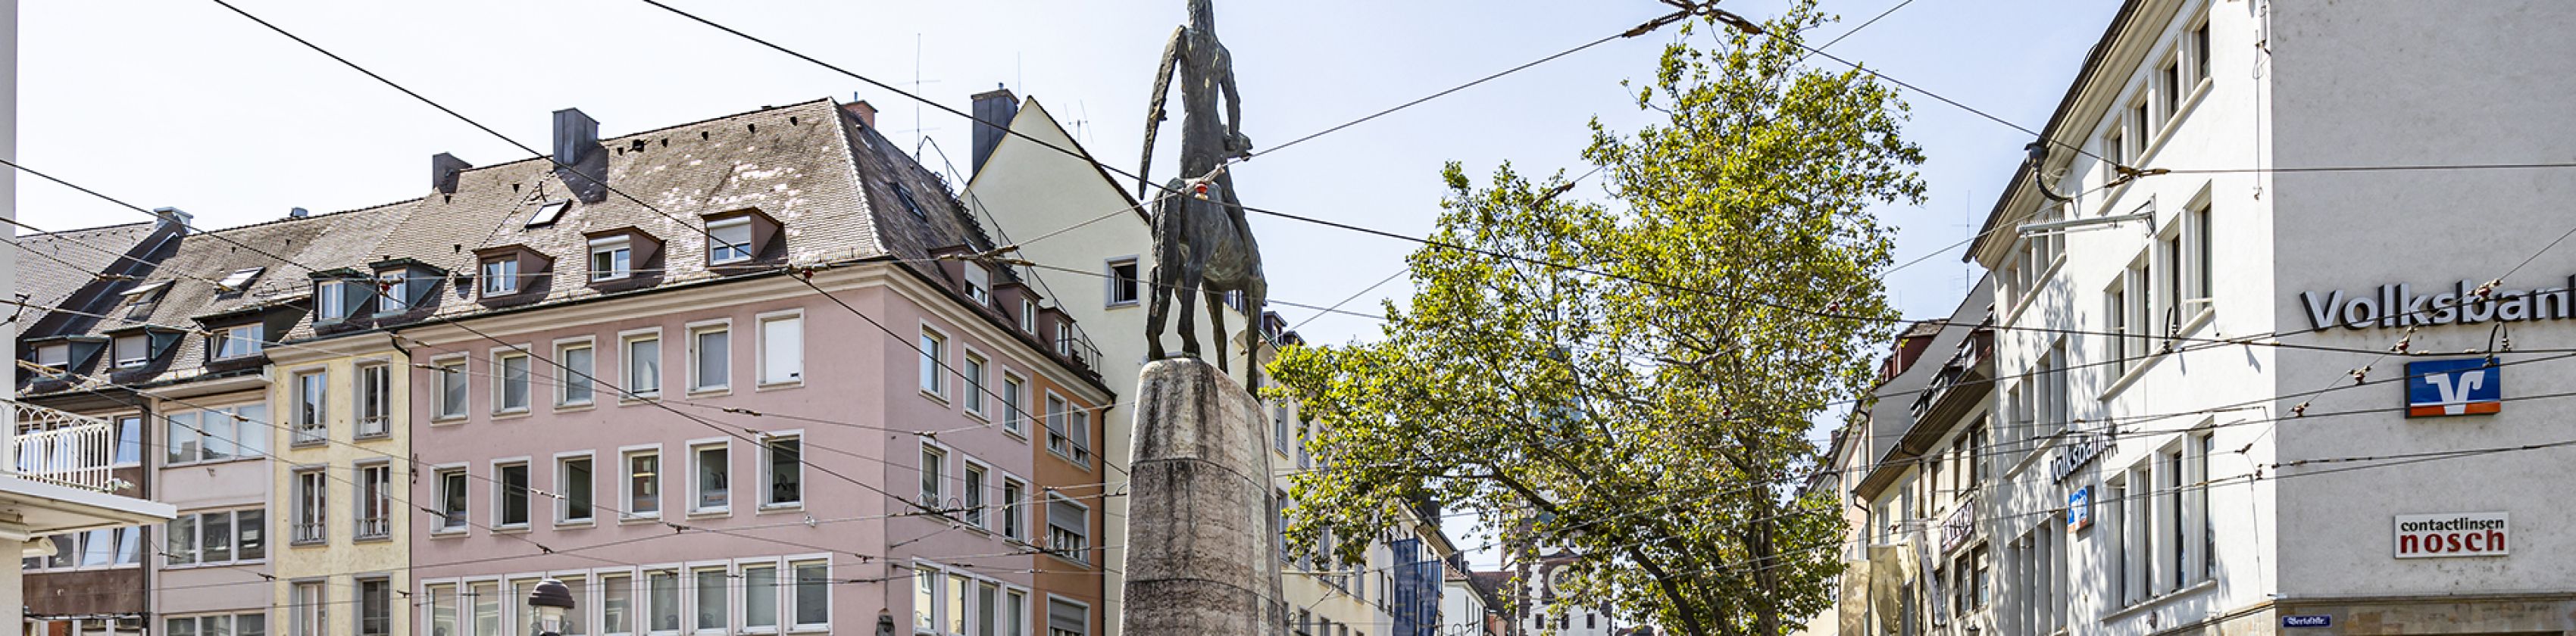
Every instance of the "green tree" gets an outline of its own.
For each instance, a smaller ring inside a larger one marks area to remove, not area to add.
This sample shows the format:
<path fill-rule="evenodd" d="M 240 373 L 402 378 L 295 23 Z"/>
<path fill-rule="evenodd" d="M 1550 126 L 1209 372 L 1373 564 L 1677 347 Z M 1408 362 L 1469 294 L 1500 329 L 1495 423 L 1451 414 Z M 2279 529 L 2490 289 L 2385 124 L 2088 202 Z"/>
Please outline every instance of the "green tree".
<path fill-rule="evenodd" d="M 1329 468 L 1299 474 L 1291 537 L 1309 550 L 1318 536 L 1371 536 L 1393 518 L 1393 502 L 1428 497 L 1474 513 L 1507 542 L 1548 546 L 1578 556 L 1558 609 L 1607 603 L 1621 614 L 1686 634 L 1780 634 L 1830 605 L 1842 523 L 1832 499 L 1798 496 L 1799 478 L 1815 466 L 1815 450 L 1804 433 L 1833 402 L 1859 395 L 1870 381 L 1872 349 L 1888 337 L 1895 314 L 1875 278 L 1889 265 L 1892 238 L 1868 208 L 1890 202 L 1920 203 L 1924 187 L 1914 171 L 1921 153 L 1898 136 L 1907 109 L 1891 89 L 1858 72 L 1828 72 L 1799 65 L 1805 51 L 1794 39 L 1827 21 L 1807 0 L 1749 36 L 1708 23 L 1687 26 L 1684 37 L 1664 50 L 1650 86 L 1639 88 L 1636 106 L 1665 114 L 1659 123 L 1625 135 L 1593 123 L 1594 139 L 1584 156 L 1602 169 L 1607 205 L 1559 197 L 1573 186 L 1562 173 L 1536 182 L 1503 165 L 1485 188 L 1453 162 L 1435 244 L 1408 257 L 1415 294 L 1407 306 L 1388 305 L 1382 340 L 1282 350 L 1272 366 L 1273 395 L 1297 400 L 1327 430 L 1311 444 Z M 1688 27 L 1719 29 L 1718 46 L 1694 49 Z M 1334 546 L 1350 559 L 1361 545 Z"/>

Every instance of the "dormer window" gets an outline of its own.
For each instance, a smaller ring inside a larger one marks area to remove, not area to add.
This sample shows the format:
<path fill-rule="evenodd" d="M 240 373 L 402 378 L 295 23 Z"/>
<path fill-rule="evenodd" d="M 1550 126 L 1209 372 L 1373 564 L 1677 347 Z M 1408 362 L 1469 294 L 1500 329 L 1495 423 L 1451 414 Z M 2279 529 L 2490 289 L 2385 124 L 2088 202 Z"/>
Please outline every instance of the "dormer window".
<path fill-rule="evenodd" d="M 567 210 L 571 202 L 568 200 L 545 203 L 534 213 L 524 225 L 525 228 L 537 228 L 553 224 L 560 219 L 562 213 Z"/>
<path fill-rule="evenodd" d="M 747 261 L 753 257 L 752 232 L 751 219 L 746 216 L 708 222 L 707 228 L 710 239 L 708 257 L 708 264 L 722 264 Z"/>
<path fill-rule="evenodd" d="M 130 320 L 143 320 L 150 314 L 167 291 L 169 286 L 168 281 L 160 281 L 140 286 L 128 292 L 122 306 L 125 311 L 125 317 Z"/>
<path fill-rule="evenodd" d="M 1037 328 L 1038 308 L 1033 299 L 1029 299 L 1024 297 L 1021 302 L 1021 308 L 1019 316 L 1020 327 L 1026 334 L 1037 335 Z"/>
<path fill-rule="evenodd" d="M 484 296 L 502 296 L 516 293 L 520 289 L 521 267 L 519 259 L 512 258 L 485 261 L 481 266 L 481 288 Z"/>
<path fill-rule="evenodd" d="M 68 367 L 70 359 L 70 346 L 66 343 L 59 343 L 38 346 L 34 350 L 34 363 L 56 372 L 61 372 Z"/>
<path fill-rule="evenodd" d="M 145 366 L 153 358 L 150 343 L 151 337 L 143 332 L 114 336 L 112 344 L 112 354 L 115 367 L 119 369 L 127 369 Z"/>
<path fill-rule="evenodd" d="M 379 313 L 396 313 L 407 311 L 410 307 L 409 300 L 412 296 L 411 282 L 405 271 L 393 271 L 381 273 L 377 277 Z"/>
<path fill-rule="evenodd" d="M 990 271 L 982 263 L 965 262 L 964 275 L 967 296 L 979 306 L 992 306 Z"/>
<path fill-rule="evenodd" d="M 246 290 L 249 284 L 260 274 L 264 271 L 265 267 L 253 267 L 236 270 L 217 283 L 223 292 L 236 293 Z"/>
<path fill-rule="evenodd" d="M 210 337 L 212 341 L 208 349 L 214 352 L 215 359 L 229 359 L 257 355 L 264 350 L 264 325 L 256 323 L 228 327 Z"/>
<path fill-rule="evenodd" d="M 623 279 L 632 275 L 632 239 L 621 235 L 593 239 L 589 241 L 591 280 L 598 281 Z"/>
<path fill-rule="evenodd" d="M 349 307 L 344 291 L 350 285 L 350 281 L 323 281 L 317 283 L 314 296 L 317 319 L 323 321 L 341 320 L 349 317 Z"/>

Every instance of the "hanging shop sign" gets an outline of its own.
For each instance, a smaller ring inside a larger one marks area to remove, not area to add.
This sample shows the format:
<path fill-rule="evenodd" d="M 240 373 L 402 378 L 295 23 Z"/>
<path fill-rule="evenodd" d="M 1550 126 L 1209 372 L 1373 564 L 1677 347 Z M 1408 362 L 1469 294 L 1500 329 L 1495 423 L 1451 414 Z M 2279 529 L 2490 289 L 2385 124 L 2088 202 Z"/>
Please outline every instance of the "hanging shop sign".
<path fill-rule="evenodd" d="M 2492 358 L 2418 361 L 2406 363 L 2407 417 L 2435 417 L 2499 413 L 2501 409 L 2501 369 Z"/>
<path fill-rule="evenodd" d="M 2481 513 L 2459 513 L 2399 515 L 2394 518 L 2394 558 L 2507 557 L 2510 543 L 2509 514 L 2504 512 Z"/>
<path fill-rule="evenodd" d="M 2061 483 L 2076 472 L 2110 449 L 2110 444 L 2104 436 L 2096 434 L 2086 433 L 2073 435 L 2068 443 L 2059 447 L 2049 463 L 2053 482 Z"/>
<path fill-rule="evenodd" d="M 2340 326 L 2351 330 L 2567 319 L 2576 317 L 2576 297 L 2571 297 L 2570 288 L 2576 288 L 2576 276 L 2569 277 L 2569 286 L 2532 289 L 2494 289 L 2480 297 L 2477 291 L 2481 284 L 2461 281 L 2446 289 L 2438 287 L 2417 288 L 2410 284 L 2381 285 L 2355 294 L 2338 289 L 2326 292 L 2301 292 L 2300 297 L 2315 331 Z"/>
<path fill-rule="evenodd" d="M 2091 526 L 2093 522 L 2091 502 L 2093 487 L 2088 486 L 2072 491 L 2069 496 L 2066 516 L 2067 529 L 2070 534 L 2081 531 Z"/>

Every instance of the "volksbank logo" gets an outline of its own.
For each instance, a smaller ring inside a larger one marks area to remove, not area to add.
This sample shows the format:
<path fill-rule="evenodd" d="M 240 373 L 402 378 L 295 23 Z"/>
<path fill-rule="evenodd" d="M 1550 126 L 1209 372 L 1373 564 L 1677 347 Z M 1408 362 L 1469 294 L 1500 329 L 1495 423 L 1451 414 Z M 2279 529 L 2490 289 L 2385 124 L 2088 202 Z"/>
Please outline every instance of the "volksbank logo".
<path fill-rule="evenodd" d="M 2576 276 L 2570 276 L 2570 286 L 2523 290 L 2495 289 L 2481 297 L 2477 290 L 2482 286 L 2463 281 L 2446 290 L 2431 288 L 2432 293 L 2420 293 L 2410 284 L 2383 285 L 2357 296 L 2338 289 L 2327 293 L 2303 292 L 2299 295 L 2316 331 L 2338 326 L 2353 329 L 2384 328 L 2561 319 L 2576 318 L 2576 297 L 2571 297 L 2570 288 L 2576 288 Z"/>
<path fill-rule="evenodd" d="M 2499 413 L 2501 408 L 2501 369 L 2485 358 L 2409 362 L 2406 366 L 2407 378 L 2407 416 L 2412 417 L 2431 417 Z"/>

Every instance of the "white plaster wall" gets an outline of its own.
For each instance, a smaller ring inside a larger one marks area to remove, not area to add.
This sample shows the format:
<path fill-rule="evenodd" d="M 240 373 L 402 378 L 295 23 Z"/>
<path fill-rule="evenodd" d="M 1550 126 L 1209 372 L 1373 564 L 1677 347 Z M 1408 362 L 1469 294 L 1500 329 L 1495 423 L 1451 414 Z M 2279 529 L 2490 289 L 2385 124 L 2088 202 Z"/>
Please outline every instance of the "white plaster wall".
<path fill-rule="evenodd" d="M 2289 2 L 2274 5 L 2276 153 L 2280 167 L 2565 162 L 2576 158 L 2576 129 L 2566 125 L 2576 105 L 2576 5 L 2545 0 L 2443 3 L 2438 10 L 2394 0 L 2362 0 L 2325 4 Z M 2280 546 L 2281 592 L 2288 598 L 2521 592 L 2576 589 L 2576 509 L 2558 486 L 2576 481 L 2576 450 L 2557 449 L 2497 454 L 2299 478 L 2313 468 L 2286 468 L 2280 490 L 2281 524 L 2300 536 Z M 2576 170 L 2540 169 L 2283 174 L 2274 179 L 2281 243 L 2272 303 L 2280 329 L 2300 331 L 2310 326 L 2297 295 L 2302 291 L 2366 293 L 2380 284 L 2411 283 L 2418 289 L 2466 280 L 2472 285 L 2505 275 L 2528 257 L 2542 255 L 2503 281 L 2507 290 L 2566 285 L 2576 270 L 2576 247 L 2543 248 L 2576 226 Z M 2395 413 L 2303 420 L 2278 427 L 2283 460 L 2500 447 L 2576 439 L 2576 400 L 2521 398 L 2576 390 L 2575 360 L 2504 367 L 2504 411 L 2499 415 L 2408 420 Z M 2508 558 L 2392 559 L 2391 517 L 2402 514 L 2509 511 L 2515 542 Z M 2369 363 L 2373 380 L 2403 374 L 2401 360 L 2351 353 L 2283 351 L 2279 384 L 2284 391 L 2352 383 L 2341 374 Z M 2452 351 L 2486 347 L 2494 324 L 2427 326 L 2414 333 L 2413 349 Z M 2392 383 L 2320 395 L 2310 413 L 2400 406 L 2402 390 Z M 2525 349 L 2576 347 L 2576 322 L 2510 323 L 2512 345 Z M 2378 350 L 2403 337 L 2403 329 L 2332 330 L 2290 338 L 2299 342 Z M 2547 356 L 2505 355 L 2509 363 Z"/>

